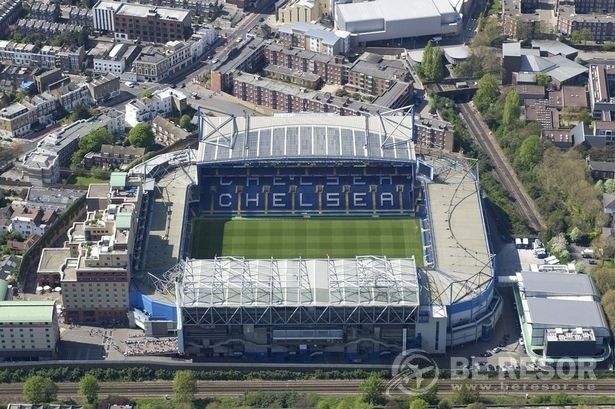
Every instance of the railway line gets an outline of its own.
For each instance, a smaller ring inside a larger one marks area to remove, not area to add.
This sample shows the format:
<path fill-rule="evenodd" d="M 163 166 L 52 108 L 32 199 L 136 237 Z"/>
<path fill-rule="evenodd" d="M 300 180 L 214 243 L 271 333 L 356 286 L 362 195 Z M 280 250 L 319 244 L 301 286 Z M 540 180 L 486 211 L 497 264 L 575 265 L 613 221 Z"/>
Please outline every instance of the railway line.
<path fill-rule="evenodd" d="M 248 392 L 255 392 L 259 391 L 276 392 L 290 391 L 315 393 L 324 396 L 354 396 L 360 394 L 361 380 L 304 380 L 302 381 L 199 381 L 197 385 L 198 391 L 196 397 L 209 397 L 238 396 Z M 504 394 L 524 396 L 529 393 L 557 393 L 562 392 L 572 395 L 597 396 L 613 396 L 615 392 L 615 379 L 603 380 L 534 380 L 493 379 L 476 381 L 471 384 L 480 390 L 481 395 L 499 395 Z M 108 395 L 124 396 L 132 398 L 172 396 L 173 392 L 172 381 L 155 381 L 153 382 L 109 382 L 100 384 L 99 396 L 104 397 Z M 23 384 L 0 384 L 0 395 L 4 398 L 22 399 Z M 75 383 L 58 383 L 58 398 L 64 399 L 77 398 L 79 385 Z M 438 394 L 446 395 L 453 393 L 462 381 L 438 380 Z M 404 396 L 403 390 L 393 389 L 391 394 L 395 396 Z"/>
<path fill-rule="evenodd" d="M 488 156 L 492 163 L 498 179 L 517 204 L 517 208 L 523 217 L 527 220 L 529 227 L 535 231 L 539 231 L 546 226 L 534 202 L 528 195 L 501 149 L 490 135 L 490 131 L 479 116 L 476 110 L 468 103 L 459 104 L 461 115 L 471 134 Z"/>

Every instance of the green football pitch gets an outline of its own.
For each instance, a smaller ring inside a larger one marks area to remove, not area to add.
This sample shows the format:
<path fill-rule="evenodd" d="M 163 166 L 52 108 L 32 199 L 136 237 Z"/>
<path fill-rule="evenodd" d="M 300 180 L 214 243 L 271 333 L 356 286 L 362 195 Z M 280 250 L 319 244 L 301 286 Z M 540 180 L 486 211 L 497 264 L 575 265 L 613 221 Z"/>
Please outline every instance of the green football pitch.
<path fill-rule="evenodd" d="M 422 244 L 418 219 L 410 218 L 339 218 L 335 219 L 323 218 L 302 219 L 298 218 L 253 218 L 231 219 L 199 218 L 193 220 L 190 244 L 190 253 L 193 258 L 206 259 L 218 256 L 242 256 L 246 258 L 321 258 L 329 256 L 333 258 L 345 258 L 366 255 L 386 256 L 393 258 L 402 258 L 415 256 L 417 265 L 422 265 Z"/>

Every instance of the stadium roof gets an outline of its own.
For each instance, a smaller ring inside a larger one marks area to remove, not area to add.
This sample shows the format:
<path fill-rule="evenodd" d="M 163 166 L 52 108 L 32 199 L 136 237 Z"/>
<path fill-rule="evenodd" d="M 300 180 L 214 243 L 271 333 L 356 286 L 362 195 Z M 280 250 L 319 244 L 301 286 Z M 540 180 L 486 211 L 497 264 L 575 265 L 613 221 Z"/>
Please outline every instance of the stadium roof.
<path fill-rule="evenodd" d="M 305 160 L 326 159 L 351 160 L 380 160 L 410 162 L 415 161 L 415 151 L 412 141 L 413 115 L 385 114 L 369 116 L 343 116 L 328 114 L 281 114 L 265 117 L 238 117 L 230 116 L 214 117 L 200 116 L 200 138 L 198 161 L 202 163 L 261 161 Z"/>
<path fill-rule="evenodd" d="M 363 256 L 350 259 L 265 259 L 246 260 L 242 258 L 226 257 L 204 260 L 191 259 L 184 262 L 181 292 L 182 296 L 181 305 L 186 308 L 229 307 L 257 307 L 277 306 L 281 307 L 318 306 L 419 306 L 419 294 L 417 274 L 414 258 L 398 259 L 390 259 L 383 257 Z"/>
<path fill-rule="evenodd" d="M 474 297 L 479 289 L 491 280 L 493 276 L 492 259 L 482 209 L 480 192 L 477 181 L 471 168 L 465 168 L 460 164 L 451 163 L 443 159 L 432 163 L 439 181 L 427 184 L 427 199 L 429 203 L 429 218 L 433 256 L 433 268 L 428 270 L 431 297 L 434 304 L 448 305 Z"/>

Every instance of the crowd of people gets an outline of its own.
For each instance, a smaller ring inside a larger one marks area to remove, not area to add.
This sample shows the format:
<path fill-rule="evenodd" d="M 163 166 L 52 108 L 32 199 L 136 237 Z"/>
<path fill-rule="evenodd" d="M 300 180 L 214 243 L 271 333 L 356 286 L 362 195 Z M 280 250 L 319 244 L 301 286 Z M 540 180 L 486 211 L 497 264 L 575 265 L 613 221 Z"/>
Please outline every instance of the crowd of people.
<path fill-rule="evenodd" d="M 179 350 L 177 338 L 159 338 L 139 337 L 131 337 L 126 342 L 126 350 L 124 353 L 125 356 L 150 355 L 177 354 Z"/>

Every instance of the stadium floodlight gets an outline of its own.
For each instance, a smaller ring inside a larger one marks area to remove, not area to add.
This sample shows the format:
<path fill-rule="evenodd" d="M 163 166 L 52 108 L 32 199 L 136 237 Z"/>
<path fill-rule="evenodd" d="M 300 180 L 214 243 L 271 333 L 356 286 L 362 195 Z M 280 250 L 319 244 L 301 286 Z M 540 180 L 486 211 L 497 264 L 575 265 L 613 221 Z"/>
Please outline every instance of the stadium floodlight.
<path fill-rule="evenodd" d="M 383 113 L 378 112 L 377 114 L 380 120 L 382 132 L 385 136 L 380 148 L 391 148 L 396 145 L 400 144 L 404 144 L 413 139 L 414 133 L 414 106 L 410 105 L 393 110 L 383 112 Z M 397 134 L 400 129 L 403 134 L 408 136 L 406 138 L 397 136 L 392 136 Z M 407 119 L 411 120 L 409 126 L 405 123 Z"/>

